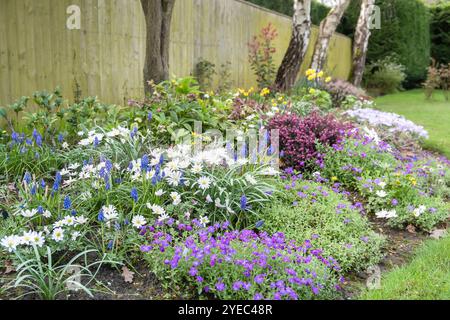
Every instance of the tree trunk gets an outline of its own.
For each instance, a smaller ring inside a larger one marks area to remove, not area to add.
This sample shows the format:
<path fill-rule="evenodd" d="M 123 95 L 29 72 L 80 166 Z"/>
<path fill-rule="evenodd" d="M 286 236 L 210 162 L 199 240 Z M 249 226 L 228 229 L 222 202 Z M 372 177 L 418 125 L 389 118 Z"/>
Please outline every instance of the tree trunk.
<path fill-rule="evenodd" d="M 141 0 L 141 4 L 144 12 L 146 23 L 146 53 L 144 69 L 144 87 L 146 92 L 149 92 L 148 82 L 153 80 L 156 84 L 169 78 L 169 54 L 170 32 L 171 21 L 175 0 Z"/>
<path fill-rule="evenodd" d="M 315 70 L 323 70 L 327 59 L 329 43 L 335 31 L 341 20 L 344 13 L 352 0 L 340 0 L 330 11 L 325 19 L 320 23 L 319 33 L 312 60 L 311 68 Z"/>
<path fill-rule="evenodd" d="M 311 20 L 310 16 L 311 4 L 311 0 L 294 0 L 294 5 L 293 28 L 292 34 L 288 49 L 278 70 L 275 82 L 275 86 L 278 90 L 285 91 L 293 87 L 297 78 L 301 65 L 306 53 L 309 43 L 311 31 Z"/>
<path fill-rule="evenodd" d="M 360 86 L 362 81 L 365 65 L 369 40 L 371 33 L 370 28 L 371 20 L 371 16 L 373 12 L 375 0 L 363 0 L 361 5 L 361 9 L 359 18 L 355 32 L 353 50 L 353 68 L 352 83 L 356 86 Z"/>

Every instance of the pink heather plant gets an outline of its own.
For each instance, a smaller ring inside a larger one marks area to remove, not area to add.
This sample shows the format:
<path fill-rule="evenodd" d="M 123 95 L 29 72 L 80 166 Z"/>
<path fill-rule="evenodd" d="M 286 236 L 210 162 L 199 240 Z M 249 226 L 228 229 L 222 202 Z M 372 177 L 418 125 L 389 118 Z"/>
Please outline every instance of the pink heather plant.
<path fill-rule="evenodd" d="M 340 141 L 353 126 L 349 123 L 345 123 L 338 121 L 333 115 L 322 116 L 315 112 L 306 117 L 302 118 L 295 114 L 288 114 L 278 115 L 271 119 L 268 125 L 268 129 L 279 129 L 280 145 L 282 165 L 285 167 L 291 167 L 297 170 L 301 170 L 306 166 L 317 165 L 322 167 L 322 157 L 317 148 L 317 144 L 328 145 L 333 145 Z"/>

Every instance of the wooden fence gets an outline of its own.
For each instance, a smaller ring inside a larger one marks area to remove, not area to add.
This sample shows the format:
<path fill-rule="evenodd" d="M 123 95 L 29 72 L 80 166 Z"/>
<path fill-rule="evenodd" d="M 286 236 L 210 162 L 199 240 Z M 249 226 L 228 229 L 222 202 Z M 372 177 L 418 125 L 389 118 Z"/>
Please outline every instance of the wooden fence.
<path fill-rule="evenodd" d="M 0 105 L 9 104 L 21 96 L 30 95 L 37 90 L 51 90 L 60 85 L 65 97 L 72 100 L 77 83 L 83 96 L 96 95 L 104 102 L 120 104 L 129 98 L 143 97 L 143 85 L 142 72 L 145 53 L 145 21 L 139 0 L 0 0 Z M 239 0 L 176 0 L 171 32 L 170 71 L 173 76 L 186 76 L 191 74 L 200 59 L 205 59 L 219 66 L 227 61 L 231 62 L 231 79 L 235 86 L 245 88 L 255 85 L 255 78 L 248 63 L 247 42 L 270 22 L 277 28 L 279 35 L 275 42 L 276 49 L 275 60 L 279 64 L 288 45 L 291 32 L 291 18 Z M 336 33 L 332 40 L 327 68 L 333 76 L 346 79 L 349 75 L 351 63 L 351 39 Z M 70 16 L 66 9 L 71 5 L 77 5 L 81 10 L 81 29 L 67 29 L 66 22 Z M 308 66 L 312 53 L 312 44 L 302 70 Z M 313 31 L 313 44 L 317 35 L 316 26 Z"/>

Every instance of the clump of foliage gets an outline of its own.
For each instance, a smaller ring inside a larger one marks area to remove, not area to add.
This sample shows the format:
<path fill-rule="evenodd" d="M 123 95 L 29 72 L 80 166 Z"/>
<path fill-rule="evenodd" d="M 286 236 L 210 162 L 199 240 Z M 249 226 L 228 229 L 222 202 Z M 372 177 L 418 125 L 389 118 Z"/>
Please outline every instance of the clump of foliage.
<path fill-rule="evenodd" d="M 383 95 L 397 92 L 397 91 L 402 89 L 402 84 L 406 78 L 405 67 L 399 63 L 397 58 L 394 56 L 388 56 L 367 65 L 364 74 L 363 85 L 368 90 L 379 95 Z"/>
<path fill-rule="evenodd" d="M 273 25 L 269 23 L 266 27 L 262 29 L 259 35 L 253 37 L 253 39 L 248 43 L 249 53 L 249 63 L 256 76 L 258 85 L 260 89 L 272 86 L 276 72 L 276 67 L 273 59 L 273 55 L 276 51 L 276 49 L 272 44 L 278 35 L 277 31 Z"/>
<path fill-rule="evenodd" d="M 219 82 L 219 84 L 217 89 L 219 93 L 224 93 L 228 91 L 232 88 L 233 82 L 231 78 L 231 61 L 227 61 L 221 65 L 218 72 Z"/>
<path fill-rule="evenodd" d="M 447 65 L 438 65 L 434 59 L 432 63 L 429 67 L 426 81 L 422 84 L 425 90 L 425 94 L 427 99 L 431 99 L 435 90 L 442 89 L 445 98 L 448 102 L 448 93 L 450 85 L 450 63 Z"/>
<path fill-rule="evenodd" d="M 332 255 L 337 261 L 344 272 L 350 270 L 362 270 L 379 262 L 381 258 L 381 248 L 383 244 L 383 238 L 372 230 L 366 217 L 361 214 L 362 204 L 358 203 L 354 205 L 349 202 L 339 187 L 339 183 L 334 183 L 332 188 L 316 182 L 303 180 L 301 175 L 291 175 L 290 177 L 284 176 L 284 192 L 279 194 L 278 201 L 273 204 L 265 218 L 264 229 L 270 232 L 277 230 L 284 232 L 287 239 L 293 239 L 299 241 L 305 238 L 314 240 L 324 251 L 325 256 Z"/>
<path fill-rule="evenodd" d="M 201 123 L 203 130 L 214 129 L 226 130 L 227 124 L 223 121 L 226 117 L 224 111 L 228 109 L 228 105 L 222 101 L 215 99 L 205 94 L 201 91 L 197 81 L 194 78 L 188 77 L 170 81 L 165 81 L 157 85 L 153 85 L 153 94 L 145 100 L 141 102 L 131 101 L 133 108 L 130 112 L 129 117 L 136 120 L 136 125 L 140 127 L 148 128 L 158 132 L 158 138 L 161 142 L 166 144 L 178 141 L 192 134 L 195 130 L 195 122 Z"/>
<path fill-rule="evenodd" d="M 330 93 L 334 107 L 343 107 L 345 101 L 349 95 L 356 97 L 359 99 L 370 99 L 363 90 L 344 80 L 338 79 L 334 79 L 324 85 L 325 90 Z"/>
<path fill-rule="evenodd" d="M 216 73 L 215 68 L 215 64 L 210 62 L 210 61 L 202 59 L 196 64 L 195 71 L 195 76 L 202 90 L 205 91 L 212 88 L 213 81 L 213 77 Z"/>
<path fill-rule="evenodd" d="M 303 118 L 295 114 L 284 114 L 275 116 L 269 121 L 268 128 L 270 130 L 278 129 L 279 133 L 281 156 L 282 163 L 284 167 L 292 167 L 298 170 L 302 170 L 308 167 L 322 164 L 321 163 L 322 154 L 317 150 L 317 143 L 328 145 L 332 145 L 340 141 L 345 135 L 348 130 L 352 128 L 351 124 L 338 121 L 333 115 L 321 116 L 316 112 L 313 113 Z"/>

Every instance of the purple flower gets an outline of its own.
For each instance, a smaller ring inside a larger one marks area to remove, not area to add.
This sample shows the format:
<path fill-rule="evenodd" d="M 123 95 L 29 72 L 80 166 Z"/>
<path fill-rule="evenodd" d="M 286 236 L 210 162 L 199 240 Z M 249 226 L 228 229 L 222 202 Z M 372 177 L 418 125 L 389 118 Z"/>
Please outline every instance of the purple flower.
<path fill-rule="evenodd" d="M 222 292 L 220 291 L 224 291 L 226 287 L 224 283 L 222 282 L 218 282 L 217 284 L 216 282 L 216 287 L 217 291 Z"/>

